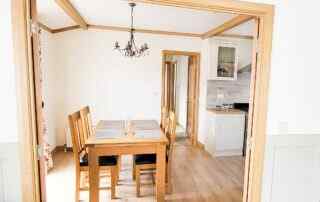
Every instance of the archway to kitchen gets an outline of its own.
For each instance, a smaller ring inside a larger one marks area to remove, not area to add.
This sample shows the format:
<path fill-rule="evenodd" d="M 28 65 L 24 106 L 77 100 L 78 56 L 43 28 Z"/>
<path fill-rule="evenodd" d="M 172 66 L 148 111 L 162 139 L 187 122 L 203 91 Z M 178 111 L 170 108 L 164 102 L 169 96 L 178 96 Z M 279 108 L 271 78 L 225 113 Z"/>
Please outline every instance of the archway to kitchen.
<path fill-rule="evenodd" d="M 265 112 L 264 106 L 266 97 L 266 96 L 263 92 L 259 94 L 260 90 L 259 89 L 265 89 L 263 88 L 267 86 L 267 81 L 268 77 L 267 72 L 269 71 L 261 71 L 263 70 L 257 72 L 259 80 L 257 90 L 255 91 L 259 92 L 255 94 L 259 95 L 251 100 L 254 100 L 260 108 L 259 110 L 260 116 L 258 116 L 261 117 L 261 113 L 262 114 L 264 118 Z M 268 30 L 266 29 L 260 29 L 264 31 L 259 31 L 261 37 L 259 41 L 262 45 L 261 47 L 259 46 L 261 51 L 263 48 L 262 46 L 266 46 L 266 51 L 262 51 L 259 54 L 259 58 L 257 52 L 254 58 L 258 58 L 261 63 L 259 63 L 258 67 L 262 66 L 267 69 L 268 69 L 268 65 L 269 57 L 268 49 L 270 48 L 269 43 L 270 38 L 268 36 L 269 32 L 264 30 Z M 258 160 L 260 165 L 260 161 L 264 160 L 263 159 L 262 157 L 258 159 L 259 156 L 263 156 L 263 146 L 264 142 L 262 137 L 260 136 L 254 141 L 259 143 L 260 144 L 255 144 L 256 147 L 260 146 L 259 147 L 257 154 L 253 154 L 257 157 L 253 160 Z M 270 14 L 268 10 L 263 10 L 259 13 L 266 13 L 266 16 L 262 16 L 258 17 L 262 19 L 262 23 L 264 26 L 263 28 L 269 27 L 269 24 L 272 19 L 273 18 L 268 15 L 267 16 L 268 12 Z M 255 120 L 254 124 L 257 131 L 261 131 L 264 135 L 264 122 L 263 118 L 256 120 Z M 244 10 L 239 13 L 250 13 L 254 15 L 258 14 L 250 9 L 250 12 L 248 10 Z M 259 170 L 258 168 L 257 168 L 258 170 L 255 170 L 257 174 L 255 175 L 257 175 L 261 174 Z M 259 180 L 257 179 L 256 178 L 255 182 L 259 184 Z M 36 80 L 35 82 L 37 87 L 39 85 Z M 234 6 L 235 12 L 240 11 L 235 8 Z M 255 65 L 253 65 L 253 69 L 255 70 L 256 69 Z M 37 96 L 29 96 L 33 98 L 35 97 L 38 98 Z M 31 70 L 33 67 L 31 64 L 30 66 Z M 246 170 L 250 170 L 248 166 Z M 31 111 L 34 111 L 34 106 Z M 265 66 L 262 64 L 266 63 L 266 65 Z M 34 59 L 37 59 L 36 55 Z M 24 114 L 28 115 L 30 114 L 26 113 Z M 255 166 L 255 168 L 258 167 L 260 166 Z M 27 71 L 30 72 L 34 72 L 32 71 Z M 261 101 L 262 103 L 262 108 L 261 105 Z M 34 65 L 37 64 L 36 62 Z M 271 33 L 271 28 L 270 31 Z M 28 87 L 23 87 L 26 88 Z M 31 89 L 26 89 L 29 90 Z M 34 133 L 29 133 L 32 134 Z M 261 145 L 261 150 L 260 148 Z M 29 150 L 32 151 L 34 150 Z"/>

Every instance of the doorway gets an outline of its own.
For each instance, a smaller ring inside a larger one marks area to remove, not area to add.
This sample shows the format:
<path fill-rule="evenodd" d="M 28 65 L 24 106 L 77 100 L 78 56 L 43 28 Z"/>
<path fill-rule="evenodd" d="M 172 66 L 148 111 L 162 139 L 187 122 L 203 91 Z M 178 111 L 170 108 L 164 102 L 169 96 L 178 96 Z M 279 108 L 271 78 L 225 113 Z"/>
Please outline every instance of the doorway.
<path fill-rule="evenodd" d="M 260 20 L 260 27 L 257 34 L 256 43 L 259 47 L 259 52 L 255 54 L 256 62 L 256 82 L 255 87 L 252 91 L 255 96 L 251 98 L 252 104 L 252 117 L 250 122 L 252 129 L 250 143 L 252 150 L 250 157 L 246 161 L 246 166 L 247 178 L 245 188 L 248 192 L 245 197 L 244 201 L 260 201 L 265 140 L 266 128 L 266 121 L 268 93 L 269 74 L 272 38 L 273 12 L 274 8 L 270 6 L 237 1 L 228 2 L 224 1 L 214 2 L 208 2 L 186 1 L 183 0 L 179 1 L 153 1 L 153 4 L 182 7 L 186 8 L 202 10 L 215 11 L 230 12 L 255 16 Z M 15 56 L 15 62 L 19 67 L 17 73 L 17 81 L 19 112 L 19 136 L 22 147 L 21 152 L 22 156 L 21 161 L 21 170 L 26 174 L 22 176 L 23 188 L 23 201 L 40 201 L 40 192 L 38 165 L 36 154 L 38 141 L 37 138 L 37 130 L 36 117 L 37 107 L 35 103 L 36 96 L 34 91 L 39 84 L 33 77 L 33 73 L 37 67 L 34 65 L 38 62 L 33 63 L 32 52 L 31 29 L 26 29 L 32 26 L 29 23 L 38 21 L 36 17 L 31 17 L 30 10 L 32 0 L 26 1 L 14 1 L 13 12 L 16 15 L 13 19 L 13 26 L 15 31 L 13 35 Z"/>
<path fill-rule="evenodd" d="M 177 121 L 177 133 L 185 135 L 190 141 L 193 146 L 197 146 L 198 117 L 199 105 L 198 107 L 199 93 L 199 85 L 200 63 L 200 53 L 195 52 L 163 50 L 162 53 L 163 66 L 162 67 L 162 93 L 161 108 L 165 107 L 167 109 L 176 113 Z"/>

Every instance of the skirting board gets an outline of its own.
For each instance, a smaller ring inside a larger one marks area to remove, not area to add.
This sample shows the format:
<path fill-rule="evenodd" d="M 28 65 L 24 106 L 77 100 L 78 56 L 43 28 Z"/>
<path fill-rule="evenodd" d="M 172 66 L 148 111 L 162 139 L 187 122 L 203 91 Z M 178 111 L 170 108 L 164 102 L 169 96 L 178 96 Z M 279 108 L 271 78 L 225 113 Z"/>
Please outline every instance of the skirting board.
<path fill-rule="evenodd" d="M 241 150 L 228 150 L 220 151 L 216 151 L 214 155 L 210 154 L 207 150 L 206 152 L 205 145 L 198 141 L 197 145 L 199 149 L 205 152 L 211 156 L 213 157 L 230 156 L 241 156 L 243 155 L 243 151 Z"/>
<path fill-rule="evenodd" d="M 203 150 L 204 152 L 205 150 L 205 145 L 198 141 L 197 145 L 199 149 Z"/>

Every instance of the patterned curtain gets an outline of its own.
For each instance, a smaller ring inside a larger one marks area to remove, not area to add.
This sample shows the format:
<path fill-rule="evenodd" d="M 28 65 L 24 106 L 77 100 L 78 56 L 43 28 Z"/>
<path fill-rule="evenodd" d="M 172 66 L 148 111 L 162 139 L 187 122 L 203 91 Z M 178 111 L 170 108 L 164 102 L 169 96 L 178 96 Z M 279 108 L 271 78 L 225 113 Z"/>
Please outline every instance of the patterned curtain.
<path fill-rule="evenodd" d="M 51 151 L 51 147 L 49 143 L 48 142 L 48 132 L 47 123 L 44 111 L 45 111 L 45 105 L 43 101 L 42 104 L 42 117 L 43 131 L 42 136 L 43 134 L 44 143 L 43 148 L 44 146 L 44 152 L 46 169 L 47 173 L 53 166 L 53 161 Z M 38 30 L 39 38 L 39 63 L 40 81 L 40 85 L 43 86 L 43 77 L 42 52 L 42 45 L 41 41 L 42 39 L 41 35 L 42 31 L 41 29 Z M 42 93 L 42 101 L 43 99 L 43 91 Z M 43 89 L 42 86 L 41 89 Z"/>

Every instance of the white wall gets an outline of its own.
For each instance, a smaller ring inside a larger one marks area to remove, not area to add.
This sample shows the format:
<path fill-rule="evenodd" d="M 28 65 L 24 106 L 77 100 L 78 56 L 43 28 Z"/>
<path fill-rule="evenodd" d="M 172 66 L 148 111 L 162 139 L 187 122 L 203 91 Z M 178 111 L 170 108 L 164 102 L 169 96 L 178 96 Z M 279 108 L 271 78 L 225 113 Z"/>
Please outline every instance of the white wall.
<path fill-rule="evenodd" d="M 207 89 L 208 83 L 207 81 L 209 73 L 210 57 L 210 39 L 206 39 L 202 41 L 201 46 L 202 44 L 201 51 L 202 55 L 201 56 L 201 61 L 200 65 L 201 65 L 200 71 L 199 94 L 199 107 L 198 120 L 199 118 L 198 125 L 198 141 L 202 143 L 206 141 L 209 128 L 208 127 L 209 123 L 209 119 L 207 111 Z"/>
<path fill-rule="evenodd" d="M 320 69 L 317 61 L 318 55 L 318 44 L 320 44 L 320 27 L 313 23 L 313 19 L 320 19 L 320 14 L 318 10 L 320 5 L 318 1 L 312 1 L 286 0 L 282 1 L 270 0 L 249 0 L 255 2 L 271 3 L 275 5 L 275 14 L 271 68 L 271 77 L 269 95 L 268 118 L 268 132 L 266 153 L 263 198 L 262 202 L 281 202 L 285 201 L 296 202 L 316 202 L 320 201 L 319 189 L 320 185 L 320 179 L 319 175 L 320 165 L 320 148 L 319 144 L 320 130 L 320 104 L 319 81 Z"/>
<path fill-rule="evenodd" d="M 15 142 L 6 143 L 0 142 L 0 201 L 3 202 L 17 202 L 21 201 L 21 194 L 20 167 L 19 144 Z"/>
<path fill-rule="evenodd" d="M 15 73 L 13 57 L 13 49 L 11 19 L 11 1 L 0 1 L 0 11 L 1 15 L 0 22 L 1 27 L 0 34 L 0 67 L 1 71 L 0 78 L 0 87 L 1 97 L 0 101 L 1 111 L 0 121 L 1 125 L 0 142 L 0 201 L 4 202 L 19 201 L 21 200 L 20 184 L 19 148 L 17 130 L 17 119 L 16 114 L 17 112 L 15 84 Z"/>
<path fill-rule="evenodd" d="M 267 141 L 263 183 L 262 202 L 282 202 L 286 201 L 295 202 L 318 202 L 320 199 L 319 189 L 320 185 L 320 134 L 315 134 L 305 133 L 303 134 L 291 134 L 269 135 Z"/>
<path fill-rule="evenodd" d="M 175 58 L 177 62 L 177 66 L 176 85 L 176 114 L 178 122 L 184 129 L 186 129 L 187 113 L 187 109 L 188 81 L 188 56 L 175 56 Z"/>
<path fill-rule="evenodd" d="M 56 71 L 56 80 L 53 86 L 55 101 L 56 121 L 56 127 L 58 132 L 57 145 L 61 145 L 65 143 L 65 130 L 67 126 L 67 115 L 86 105 L 90 105 L 92 109 L 94 123 L 102 119 L 148 118 L 155 119 L 159 119 L 160 115 L 161 81 L 161 66 L 162 64 L 161 51 L 166 49 L 173 50 L 195 51 L 200 53 L 201 49 L 201 40 L 193 38 L 173 37 L 144 34 L 137 34 L 137 44 L 146 42 L 150 45 L 151 50 L 148 56 L 136 59 L 126 58 L 122 57 L 118 52 L 113 50 L 114 41 L 118 40 L 122 46 L 128 39 L 128 34 L 123 32 L 117 32 L 95 31 L 90 30 L 88 31 L 72 31 L 54 35 L 55 51 L 55 64 L 50 66 Z"/>
<path fill-rule="evenodd" d="M 0 20 L 1 27 L 0 36 L 0 68 L 1 68 L 0 81 L 1 85 L 0 86 L 1 97 L 0 102 L 0 106 L 2 106 L 2 114 L 6 114 L 0 117 L 1 129 L 0 142 L 17 142 L 16 117 L 16 102 L 14 72 L 13 54 L 12 39 L 11 14 L 11 6 L 10 1 L 1 1 L 0 8 L 1 17 Z"/>
<path fill-rule="evenodd" d="M 286 1 L 266 0 L 250 0 L 256 2 L 271 3 L 275 5 L 275 14 L 271 68 L 271 73 L 268 121 L 268 129 L 269 133 L 276 134 L 282 131 L 283 125 L 288 125 L 286 132 L 296 134 L 309 134 L 311 133 L 320 134 L 320 126 L 319 122 L 320 118 L 320 94 L 316 92 L 318 91 L 320 69 L 317 61 L 318 55 L 318 49 L 320 29 L 312 23 L 308 23 L 312 19 L 318 19 L 320 15 L 318 11 L 319 5 L 319 1 L 311 1 L 303 2 L 296 0 Z"/>

